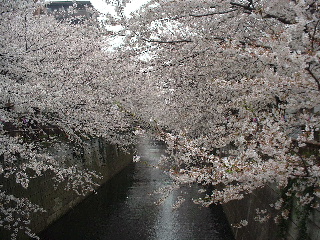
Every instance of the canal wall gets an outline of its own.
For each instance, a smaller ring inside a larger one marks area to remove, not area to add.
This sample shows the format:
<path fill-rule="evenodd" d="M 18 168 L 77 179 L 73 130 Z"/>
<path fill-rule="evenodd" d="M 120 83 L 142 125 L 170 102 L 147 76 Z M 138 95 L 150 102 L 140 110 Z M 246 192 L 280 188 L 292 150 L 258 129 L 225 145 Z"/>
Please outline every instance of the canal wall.
<path fill-rule="evenodd" d="M 0 179 L 6 191 L 17 197 L 27 198 L 33 203 L 38 205 L 47 211 L 46 212 L 33 214 L 31 217 L 30 227 L 33 232 L 37 233 L 43 230 L 49 225 L 69 211 L 76 205 L 88 196 L 77 195 L 74 191 L 68 190 L 70 191 L 65 190 L 65 183 L 61 183 L 56 187 L 54 187 L 55 183 L 52 178 L 52 173 L 48 170 L 44 175 L 30 180 L 28 189 L 24 189 L 20 185 L 15 183 L 15 179 L 11 178 L 4 178 Z M 81 148 L 76 150 L 66 145 L 60 147 L 60 158 L 64 158 L 70 164 L 77 164 L 101 174 L 102 179 L 96 179 L 98 184 L 102 184 L 106 182 L 123 169 L 132 161 L 132 154 L 124 152 L 118 147 L 114 145 L 111 145 L 103 139 L 92 139 L 88 141 L 86 147 Z M 0 234 L 0 239 L 10 239 L 9 235 L 1 229 Z M 17 239 L 30 239 L 25 236 L 20 235 Z"/>
<path fill-rule="evenodd" d="M 281 193 L 273 185 L 269 185 L 261 189 L 257 189 L 243 199 L 238 201 L 231 201 L 223 205 L 223 208 L 229 223 L 235 225 L 242 220 L 248 220 L 248 225 L 241 228 L 232 227 L 233 232 L 236 240 L 283 240 L 320 240 L 320 208 L 313 208 L 309 211 L 300 205 L 295 198 L 290 199 L 291 211 L 290 218 L 278 224 L 275 223 L 274 219 L 276 212 L 270 208 L 270 204 L 275 202 L 279 198 Z M 265 210 L 263 209 L 268 209 L 271 216 L 266 222 L 262 223 L 255 220 L 257 216 L 256 209 Z M 315 199 L 319 203 L 319 199 Z"/>

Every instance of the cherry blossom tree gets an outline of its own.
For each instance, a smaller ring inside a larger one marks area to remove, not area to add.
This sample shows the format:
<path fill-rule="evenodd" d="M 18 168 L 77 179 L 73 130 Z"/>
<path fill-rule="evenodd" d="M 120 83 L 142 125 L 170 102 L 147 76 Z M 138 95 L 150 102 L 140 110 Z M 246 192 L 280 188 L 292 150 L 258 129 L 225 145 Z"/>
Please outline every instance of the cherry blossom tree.
<path fill-rule="evenodd" d="M 131 133 L 135 129 L 167 142 L 168 152 L 161 164 L 168 168 L 172 175 L 179 183 L 196 182 L 208 186 L 219 186 L 204 198 L 196 201 L 205 205 L 241 199 L 247 194 L 268 184 L 273 184 L 286 196 L 294 196 L 302 203 L 309 207 L 315 207 L 319 196 L 319 107 L 320 103 L 319 40 L 319 6 L 317 1 L 307 0 L 271 0 L 212 0 L 168 1 L 150 1 L 145 7 L 128 18 L 123 15 L 121 7 L 117 8 L 118 16 L 108 16 L 105 25 L 121 25 L 122 29 L 115 33 L 106 30 L 93 19 L 82 20 L 80 26 L 68 21 L 56 21 L 53 16 L 34 15 L 39 3 L 32 4 L 28 1 L 1 1 L 1 50 L 1 78 L 0 111 L 2 124 L 0 156 L 2 156 L 0 174 L 4 176 L 15 176 L 18 183 L 27 188 L 29 177 L 24 169 L 31 168 L 37 176 L 48 170 L 56 173 L 58 181 L 68 180 L 73 184 L 73 178 L 82 179 L 83 184 L 71 187 L 91 190 L 96 173 L 62 165 L 44 146 L 61 143 L 60 135 L 68 142 L 83 144 L 85 138 L 100 136 L 120 145 L 133 144 L 134 138 Z M 121 47 L 112 51 L 108 50 L 108 40 L 112 34 L 121 36 L 124 40 Z M 287 209 L 282 198 L 272 206 L 282 211 L 274 219 L 289 218 L 291 209 Z M 1 190 L 1 201 L 12 201 L 21 206 L 18 199 Z M 10 214 L 4 207 L 1 211 L 7 221 L 3 225 L 15 223 Z M 37 207 L 28 202 L 28 208 L 31 212 Z M 56 134 L 48 134 L 46 129 L 53 129 Z M 246 225 L 245 219 L 240 225 Z"/>
<path fill-rule="evenodd" d="M 130 118 L 119 107 L 117 99 L 126 94 L 122 89 L 115 78 L 110 78 L 110 73 L 117 61 L 103 51 L 104 39 L 107 34 L 96 19 L 95 13 L 91 8 L 93 18 L 82 18 L 76 14 L 72 18 L 75 8 L 69 8 L 68 18 L 57 20 L 54 15 L 47 15 L 44 7 L 40 1 L 0 1 L 1 40 L 0 61 L 0 117 L 1 121 L 0 130 L 0 178 L 6 178 L 15 179 L 16 183 L 27 189 L 30 180 L 50 171 L 57 184 L 66 182 L 66 188 L 73 190 L 82 195 L 94 190 L 99 173 L 81 167 L 77 167 L 64 162 L 59 149 L 64 149 L 66 144 L 69 148 L 80 146 L 85 146 L 87 140 L 96 137 L 101 137 L 113 143 L 125 147 L 132 143 L 132 126 Z M 41 206 L 37 206 L 26 199 L 17 197 L 8 192 L 5 186 L 0 185 L 1 217 L 0 225 L 12 231 L 12 239 L 16 238 L 18 232 L 25 231 L 30 237 L 35 237 L 28 227 L 29 221 L 28 217 L 33 212 L 44 211 Z"/>
<path fill-rule="evenodd" d="M 127 86 L 131 91 L 139 89 L 137 96 L 124 104 L 128 111 L 134 113 L 146 122 L 151 121 L 151 130 L 168 144 L 168 156 L 164 158 L 164 164 L 170 164 L 173 177 L 182 182 L 196 182 L 206 185 L 220 186 L 204 198 L 196 201 L 203 204 L 222 203 L 237 199 L 241 199 L 247 194 L 268 184 L 276 185 L 284 196 L 295 196 L 304 206 L 317 207 L 319 192 L 319 110 L 320 103 L 319 40 L 319 3 L 315 1 L 269 1 L 265 0 L 249 1 L 225 1 L 221 0 L 209 1 L 194 1 L 154 1 L 128 19 L 121 19 L 123 30 L 120 34 L 126 34 L 125 42 L 122 48 L 123 52 L 131 53 L 136 65 L 135 86 Z M 288 218 L 292 209 L 286 209 L 281 198 L 274 208 L 283 210 L 273 219 Z"/>

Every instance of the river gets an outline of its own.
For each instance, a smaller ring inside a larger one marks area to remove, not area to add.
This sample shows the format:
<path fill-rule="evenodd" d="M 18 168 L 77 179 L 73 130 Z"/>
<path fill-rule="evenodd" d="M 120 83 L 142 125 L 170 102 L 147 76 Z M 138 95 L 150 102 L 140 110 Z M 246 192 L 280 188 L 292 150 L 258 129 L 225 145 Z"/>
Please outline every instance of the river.
<path fill-rule="evenodd" d="M 160 201 L 162 193 L 167 189 L 171 189 L 173 183 L 169 176 L 155 166 L 163 150 L 158 144 L 143 143 L 140 149 L 141 161 L 130 165 L 112 179 L 97 190 L 97 194 L 93 194 L 40 234 L 41 240 L 163 240 L 230 240 L 234 239 L 223 212 L 221 206 L 203 207 L 193 203 L 191 199 L 198 196 L 198 185 L 186 185 L 179 188 L 175 188 L 167 194 L 167 197 Z M 179 198 L 185 201 L 177 208 L 173 207 Z"/>

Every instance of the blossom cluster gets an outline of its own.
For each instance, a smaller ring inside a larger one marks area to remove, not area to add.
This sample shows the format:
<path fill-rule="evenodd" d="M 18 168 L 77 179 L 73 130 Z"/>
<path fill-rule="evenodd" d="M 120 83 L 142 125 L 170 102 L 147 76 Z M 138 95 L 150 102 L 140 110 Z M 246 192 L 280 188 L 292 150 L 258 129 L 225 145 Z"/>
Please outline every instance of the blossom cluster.
<path fill-rule="evenodd" d="M 145 8 L 126 21 L 126 49 L 132 47 L 137 52 L 131 64 L 142 70 L 136 72 L 134 86 L 127 86 L 130 91 L 140 89 L 133 102 L 123 104 L 147 123 L 150 118 L 157 127 L 152 129 L 155 135 L 167 143 L 167 155 L 160 161 L 164 166 L 171 165 L 171 176 L 181 184 L 195 182 L 216 187 L 210 195 L 195 201 L 207 205 L 214 203 L 222 203 L 242 198 L 256 189 L 273 183 L 287 196 L 293 196 L 302 204 L 316 206 L 317 197 L 319 190 L 319 170 L 320 86 L 320 43 L 319 4 L 315 1 L 269 1 L 265 0 L 249 1 L 167 1 L 150 1 L 150 7 Z M 274 208 L 282 212 L 279 216 L 285 219 L 290 215 L 290 210 L 276 203 Z M 138 56 L 142 53 L 148 53 L 151 59 L 143 62 Z M 271 217 L 267 214 L 256 218 L 261 221 Z"/>

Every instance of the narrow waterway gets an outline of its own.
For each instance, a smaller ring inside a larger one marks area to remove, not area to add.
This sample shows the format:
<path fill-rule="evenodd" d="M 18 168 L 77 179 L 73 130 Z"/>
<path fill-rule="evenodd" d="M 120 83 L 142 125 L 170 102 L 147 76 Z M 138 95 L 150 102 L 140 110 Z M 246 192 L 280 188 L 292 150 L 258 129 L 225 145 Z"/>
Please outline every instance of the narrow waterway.
<path fill-rule="evenodd" d="M 172 187 L 172 180 L 165 174 L 161 170 L 154 167 L 162 152 L 161 146 L 147 143 L 143 143 L 140 151 L 142 156 L 141 161 L 137 163 L 133 163 L 116 176 L 110 181 L 99 189 L 96 194 L 92 195 L 51 226 L 39 236 L 43 240 L 139 240 L 232 240 L 233 237 L 222 210 L 220 206 L 215 206 L 207 208 L 194 204 L 191 199 L 198 196 L 198 187 L 195 185 L 187 185 L 169 192 L 163 202 L 159 201 L 166 188 L 167 189 Z M 186 199 L 177 209 L 173 207 L 178 199 Z M 161 188 L 160 193 L 154 193 Z"/>

